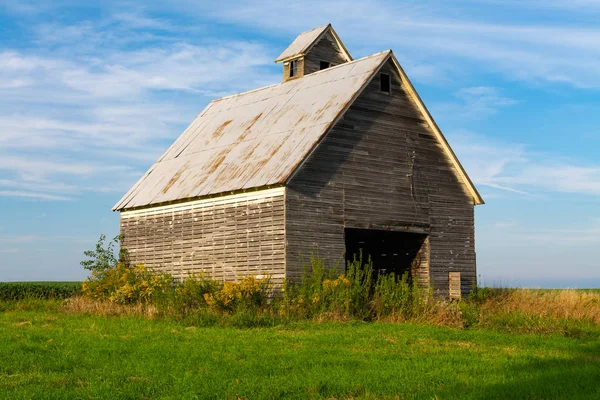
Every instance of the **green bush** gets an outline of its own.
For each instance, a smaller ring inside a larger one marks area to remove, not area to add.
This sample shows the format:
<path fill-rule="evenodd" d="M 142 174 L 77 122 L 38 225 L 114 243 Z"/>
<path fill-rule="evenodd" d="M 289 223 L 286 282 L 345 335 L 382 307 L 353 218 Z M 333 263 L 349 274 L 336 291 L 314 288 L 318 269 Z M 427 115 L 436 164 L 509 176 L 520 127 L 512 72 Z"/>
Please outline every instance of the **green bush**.
<path fill-rule="evenodd" d="M 426 290 L 413 286 L 407 273 L 400 277 L 393 274 L 376 274 L 371 260 L 364 261 L 362 254 L 354 256 L 353 261 L 347 263 L 345 273 L 340 273 L 339 268 L 327 268 L 319 257 L 311 256 L 311 267 L 306 267 L 300 283 L 287 282 L 285 286 L 280 304 L 281 313 L 288 318 L 325 318 L 369 320 L 390 318 L 408 320 L 426 312 L 432 305 L 430 293 Z"/>
<path fill-rule="evenodd" d="M 81 261 L 80 264 L 86 269 L 90 271 L 101 271 L 115 268 L 118 263 L 129 266 L 129 259 L 127 251 L 120 246 L 118 253 L 117 254 L 115 247 L 122 239 L 121 235 L 118 235 L 111 240 L 105 247 L 106 236 L 102 234 L 99 239 L 94 250 L 85 251 L 84 254 L 88 259 Z"/>
<path fill-rule="evenodd" d="M 429 293 L 423 289 L 419 289 L 411 284 L 408 273 L 406 273 L 399 277 L 392 273 L 389 274 L 380 274 L 377 279 L 373 301 L 375 314 L 378 319 L 389 317 L 394 319 L 409 320 L 418 316 L 425 311 L 429 297 Z"/>
<path fill-rule="evenodd" d="M 115 245 L 119 243 L 121 237 L 117 236 L 104 247 L 106 235 L 101 235 L 97 244 L 95 250 L 85 251 L 84 255 L 89 258 L 80 263 L 84 268 L 91 271 L 90 276 L 83 282 L 82 289 L 83 294 L 95 300 L 108 300 L 119 304 L 148 303 L 157 297 L 164 294 L 173 287 L 173 277 L 167 274 L 157 274 L 141 265 L 131 266 L 127 252 L 121 247 L 117 255 Z"/>
<path fill-rule="evenodd" d="M 16 301 L 28 299 L 65 299 L 80 294 L 82 290 L 82 282 L 6 282 L 4 283 L 0 282 L 0 301 Z"/>

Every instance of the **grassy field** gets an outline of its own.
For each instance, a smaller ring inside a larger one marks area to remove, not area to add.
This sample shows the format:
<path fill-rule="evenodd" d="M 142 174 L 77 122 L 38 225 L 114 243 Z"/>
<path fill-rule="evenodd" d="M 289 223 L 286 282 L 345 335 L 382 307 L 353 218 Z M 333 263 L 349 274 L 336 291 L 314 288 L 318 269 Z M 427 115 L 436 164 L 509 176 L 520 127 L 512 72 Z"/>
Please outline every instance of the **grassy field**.
<path fill-rule="evenodd" d="M 134 317 L 107 317 L 65 313 L 57 300 L 2 303 L 0 317 L 0 398 L 12 399 L 79 398 L 131 399 L 136 398 L 208 398 L 255 399 L 358 398 L 489 399 L 526 398 L 531 399 L 600 398 L 600 329 L 577 338 L 554 335 L 511 334 L 482 329 L 466 330 L 404 324 L 368 323 L 318 323 L 307 322 L 257 329 L 241 329 L 218 327 L 199 328 L 168 320 L 151 320 Z"/>

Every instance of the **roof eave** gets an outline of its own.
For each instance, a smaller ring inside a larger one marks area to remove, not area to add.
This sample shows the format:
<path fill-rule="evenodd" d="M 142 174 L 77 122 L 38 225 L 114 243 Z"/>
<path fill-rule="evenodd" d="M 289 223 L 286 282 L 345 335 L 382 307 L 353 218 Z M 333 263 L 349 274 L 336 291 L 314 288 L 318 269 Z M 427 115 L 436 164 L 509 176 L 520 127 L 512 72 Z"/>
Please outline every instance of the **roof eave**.
<path fill-rule="evenodd" d="M 301 53 L 300 53 L 284 58 L 275 60 L 275 62 L 276 64 L 284 62 L 286 62 L 297 59 L 302 58 L 305 56 L 305 52 Z"/>

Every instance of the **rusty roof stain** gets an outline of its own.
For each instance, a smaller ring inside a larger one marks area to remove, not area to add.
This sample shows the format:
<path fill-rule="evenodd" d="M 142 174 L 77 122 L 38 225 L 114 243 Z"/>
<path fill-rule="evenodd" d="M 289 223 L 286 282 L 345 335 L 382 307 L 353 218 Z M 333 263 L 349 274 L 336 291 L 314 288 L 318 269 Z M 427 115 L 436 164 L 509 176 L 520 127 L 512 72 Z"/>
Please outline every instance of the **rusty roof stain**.
<path fill-rule="evenodd" d="M 150 169 L 115 206 L 114 211 L 234 191 L 285 183 L 290 176 L 363 89 L 378 68 L 391 57 L 391 51 L 387 51 L 307 75 L 300 79 L 214 100 L 200 114 Z"/>
<path fill-rule="evenodd" d="M 185 169 L 189 166 L 189 162 L 184 165 L 184 166 L 180 168 L 176 174 L 172 177 L 164 188 L 163 190 L 163 194 L 166 194 L 171 187 L 177 182 L 183 173 Z"/>
<path fill-rule="evenodd" d="M 232 121 L 233 120 L 230 120 L 223 122 L 215 131 L 212 135 L 212 138 L 215 139 L 219 138 L 222 134 L 225 127 L 229 125 Z"/>

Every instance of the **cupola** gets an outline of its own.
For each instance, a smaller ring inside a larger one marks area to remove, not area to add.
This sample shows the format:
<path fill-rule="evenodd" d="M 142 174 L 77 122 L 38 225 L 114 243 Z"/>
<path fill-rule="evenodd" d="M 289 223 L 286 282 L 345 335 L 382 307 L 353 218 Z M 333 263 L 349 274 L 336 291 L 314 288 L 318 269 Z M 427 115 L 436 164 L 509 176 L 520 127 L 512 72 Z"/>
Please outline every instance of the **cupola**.
<path fill-rule="evenodd" d="M 323 26 L 301 33 L 296 38 L 281 54 L 275 61 L 277 63 L 283 63 L 283 82 L 294 79 L 337 65 L 352 61 L 352 57 L 333 28 L 331 24 Z"/>

